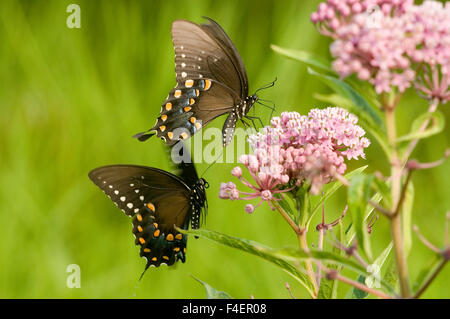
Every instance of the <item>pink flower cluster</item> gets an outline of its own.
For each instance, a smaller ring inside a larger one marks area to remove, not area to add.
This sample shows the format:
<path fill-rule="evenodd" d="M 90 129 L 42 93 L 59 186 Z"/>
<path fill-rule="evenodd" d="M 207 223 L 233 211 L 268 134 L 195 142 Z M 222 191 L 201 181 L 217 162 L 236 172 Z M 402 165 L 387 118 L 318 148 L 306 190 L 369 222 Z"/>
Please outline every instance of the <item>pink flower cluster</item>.
<path fill-rule="evenodd" d="M 260 198 L 258 206 L 264 201 L 279 200 L 273 195 L 286 192 L 306 181 L 311 185 L 310 193 L 318 194 L 324 184 L 329 183 L 336 174 L 343 174 L 347 168 L 343 158 L 353 159 L 364 158 L 364 148 L 368 147 L 370 143 L 368 139 L 364 137 L 365 133 L 363 129 L 357 125 L 357 118 L 345 110 L 337 107 L 331 107 L 324 109 L 312 109 L 306 117 L 294 112 L 283 112 L 280 117 L 273 117 L 270 126 L 264 128 L 263 132 L 250 136 L 248 140 L 250 145 L 254 149 L 254 154 L 241 156 L 240 161 L 247 169 L 255 183 L 253 184 L 243 177 L 242 169 L 236 166 L 231 173 L 252 191 L 246 192 L 239 191 L 234 183 L 222 183 L 219 197 L 223 199 L 251 199 Z M 253 212 L 255 207 L 250 204 L 246 206 L 246 212 Z"/>
<path fill-rule="evenodd" d="M 352 22 L 353 17 L 359 14 L 365 14 L 372 13 L 378 9 L 385 15 L 397 14 L 405 11 L 405 9 L 413 4 L 413 0 L 328 0 L 319 4 L 317 11 L 311 14 L 311 21 L 318 24 L 321 28 L 321 32 L 329 36 L 338 37 L 335 33 L 339 28 Z"/>
<path fill-rule="evenodd" d="M 311 21 L 318 26 L 321 33 L 334 39 L 331 48 L 331 52 L 335 59 L 333 63 L 334 70 L 344 77 L 355 73 L 359 79 L 369 82 L 374 85 L 377 93 L 388 92 L 395 88 L 401 92 L 413 85 L 429 98 L 436 98 L 445 102 L 449 100 L 450 70 L 450 3 L 443 3 L 435 1 L 426 1 L 420 5 L 414 5 L 412 0 L 329 0 L 320 4 L 318 10 L 311 15 Z"/>

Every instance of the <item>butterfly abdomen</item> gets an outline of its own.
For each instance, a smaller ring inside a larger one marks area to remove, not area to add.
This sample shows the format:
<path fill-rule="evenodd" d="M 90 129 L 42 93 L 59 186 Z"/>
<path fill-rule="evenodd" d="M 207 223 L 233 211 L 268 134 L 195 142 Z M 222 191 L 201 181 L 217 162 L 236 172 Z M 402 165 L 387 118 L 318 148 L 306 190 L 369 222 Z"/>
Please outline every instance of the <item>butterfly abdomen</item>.
<path fill-rule="evenodd" d="M 178 260 L 185 261 L 185 256 L 187 239 L 186 236 L 178 232 L 171 227 L 172 231 L 167 231 L 158 223 L 159 219 L 153 210 L 155 208 L 151 206 L 141 209 L 140 212 L 133 216 L 133 233 L 136 237 L 135 242 L 136 245 L 140 245 L 140 256 L 147 258 L 147 263 L 146 268 L 153 266 L 157 267 L 163 264 L 172 265 Z"/>

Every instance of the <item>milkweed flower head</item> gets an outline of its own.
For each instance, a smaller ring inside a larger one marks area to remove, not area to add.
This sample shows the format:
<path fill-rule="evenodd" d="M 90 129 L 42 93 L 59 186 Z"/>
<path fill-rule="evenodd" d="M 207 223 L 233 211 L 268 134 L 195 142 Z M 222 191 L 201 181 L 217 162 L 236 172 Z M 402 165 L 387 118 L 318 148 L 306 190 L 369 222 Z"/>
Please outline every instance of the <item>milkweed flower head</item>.
<path fill-rule="evenodd" d="M 361 127 L 357 125 L 358 118 L 340 107 L 330 107 L 325 109 L 312 109 L 307 116 L 303 116 L 296 112 L 283 112 L 280 117 L 272 118 L 271 125 L 266 127 L 259 133 L 249 136 L 248 141 L 253 150 L 253 154 L 242 155 L 239 160 L 251 175 L 252 182 L 244 178 L 241 167 L 237 166 L 232 171 L 232 175 L 239 179 L 241 183 L 250 188 L 249 192 L 239 191 L 234 183 L 222 183 L 219 198 L 232 200 L 241 199 L 252 199 L 259 198 L 260 202 L 256 206 L 246 205 L 246 211 L 250 213 L 263 202 L 267 201 L 271 206 L 271 200 L 280 200 L 278 194 L 289 191 L 304 182 L 311 183 L 310 192 L 317 195 L 323 186 L 331 181 L 336 174 L 344 174 L 346 169 L 345 158 L 352 159 L 365 158 L 364 150 L 370 143 Z"/>
<path fill-rule="evenodd" d="M 405 0 L 364 0 L 329 0 L 320 4 L 317 11 L 311 15 L 312 22 L 317 25 L 321 33 L 334 39 L 330 49 L 332 55 L 335 59 L 332 65 L 334 70 L 342 77 L 354 74 L 361 80 L 370 82 L 374 86 L 377 93 L 389 92 L 394 88 L 402 92 L 413 85 L 424 95 L 429 98 L 437 98 L 445 102 L 449 100 L 450 36 L 450 3 L 443 3 L 435 1 L 426 1 L 420 5 L 414 5 L 413 1 Z"/>

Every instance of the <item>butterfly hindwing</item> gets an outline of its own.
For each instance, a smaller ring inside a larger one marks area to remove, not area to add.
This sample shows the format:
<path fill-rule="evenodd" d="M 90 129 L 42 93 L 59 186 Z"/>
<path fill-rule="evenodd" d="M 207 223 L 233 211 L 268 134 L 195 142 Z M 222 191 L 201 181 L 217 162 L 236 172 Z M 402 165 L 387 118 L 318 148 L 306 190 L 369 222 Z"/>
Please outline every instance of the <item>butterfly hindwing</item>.
<path fill-rule="evenodd" d="M 162 170 L 143 166 L 129 165 L 113 165 L 97 168 L 89 173 L 90 179 L 109 196 L 118 207 L 133 219 L 133 233 L 136 238 L 135 243 L 141 247 L 140 254 L 147 259 L 146 269 L 151 265 L 158 266 L 163 263 L 171 265 L 177 260 L 185 261 L 185 251 L 187 238 L 175 229 L 174 225 L 183 229 L 187 229 L 192 216 L 193 208 L 196 204 L 192 201 L 191 188 L 179 177 Z M 203 207 L 202 202 L 196 205 Z"/>

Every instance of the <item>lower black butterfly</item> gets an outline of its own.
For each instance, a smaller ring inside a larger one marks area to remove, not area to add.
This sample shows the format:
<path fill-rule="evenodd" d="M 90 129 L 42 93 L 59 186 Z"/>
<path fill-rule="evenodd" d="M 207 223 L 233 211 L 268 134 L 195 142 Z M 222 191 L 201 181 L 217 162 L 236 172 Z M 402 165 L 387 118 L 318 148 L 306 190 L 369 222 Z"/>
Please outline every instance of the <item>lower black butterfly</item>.
<path fill-rule="evenodd" d="M 190 223 L 193 229 L 199 228 L 202 211 L 206 214 L 207 203 L 205 188 L 209 187 L 205 179 L 198 177 L 193 163 L 182 163 L 177 166 L 181 173 L 177 176 L 166 171 L 151 167 L 132 165 L 113 165 L 96 168 L 89 173 L 89 177 L 124 213 L 132 218 L 133 231 L 136 245 L 140 245 L 140 256 L 146 258 L 147 262 L 145 270 L 151 266 L 157 267 L 163 264 L 172 265 L 179 260 L 185 263 L 185 256 L 187 240 L 187 236 L 178 232 L 175 228 L 187 229 Z"/>

